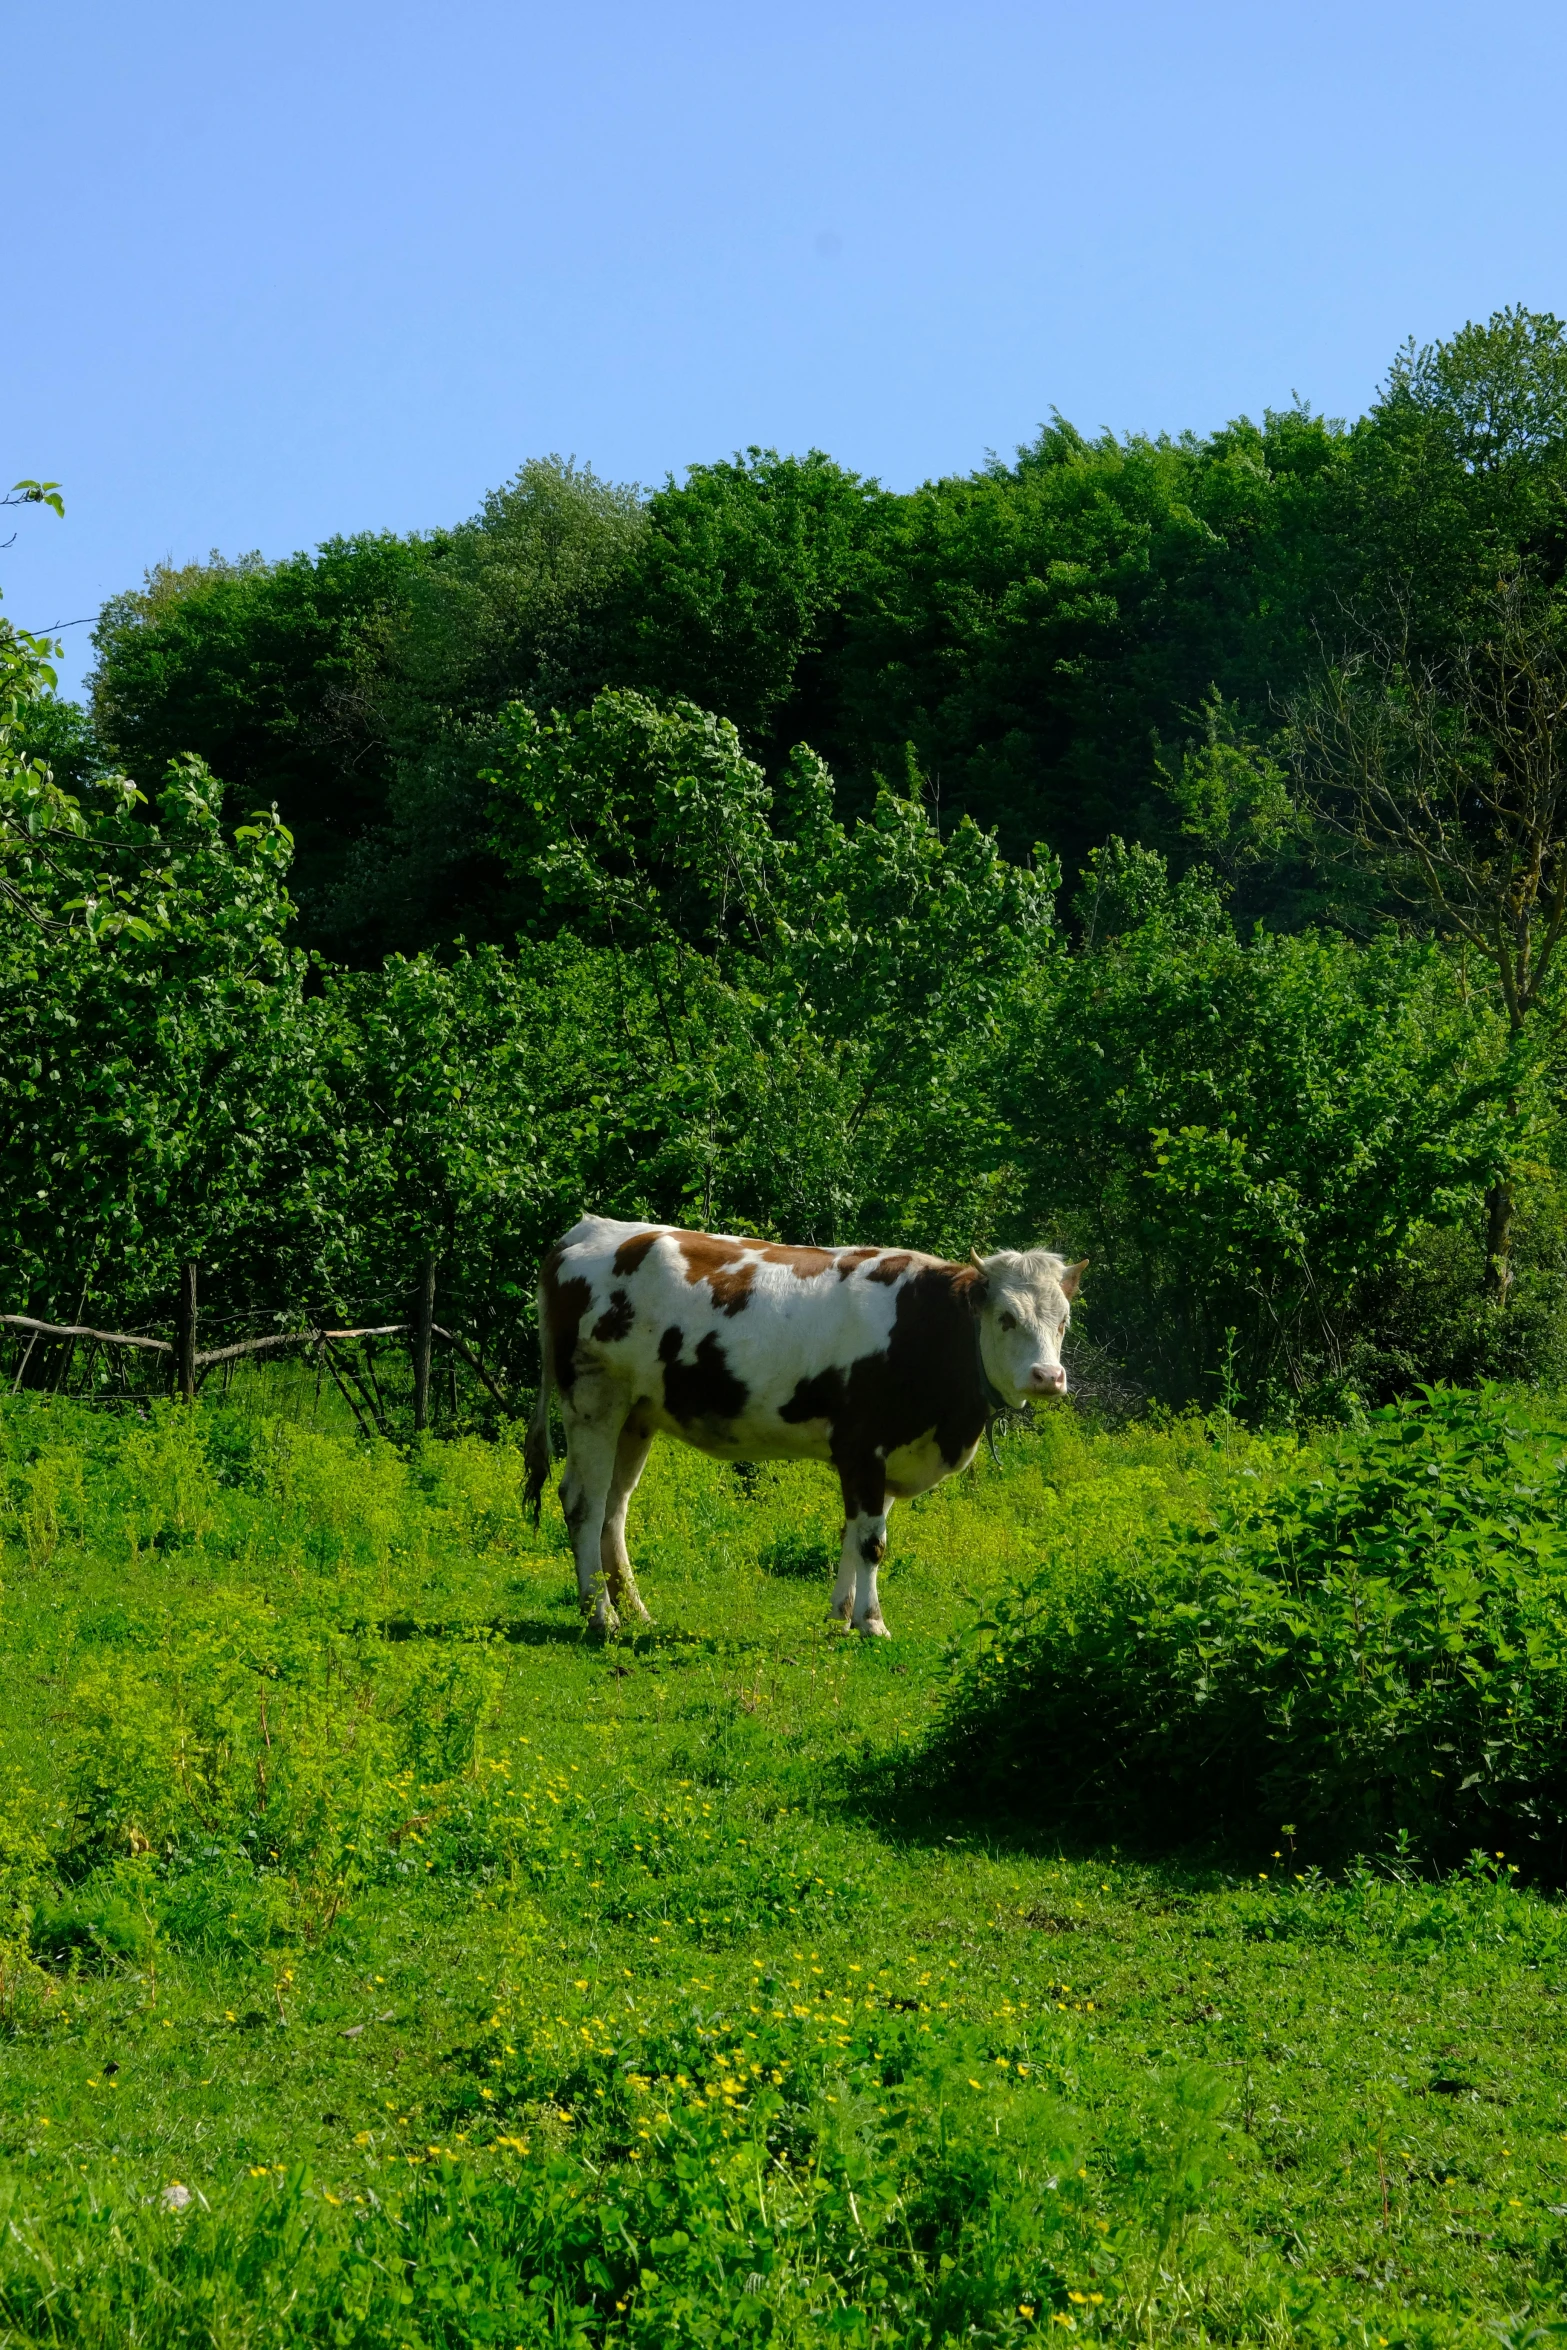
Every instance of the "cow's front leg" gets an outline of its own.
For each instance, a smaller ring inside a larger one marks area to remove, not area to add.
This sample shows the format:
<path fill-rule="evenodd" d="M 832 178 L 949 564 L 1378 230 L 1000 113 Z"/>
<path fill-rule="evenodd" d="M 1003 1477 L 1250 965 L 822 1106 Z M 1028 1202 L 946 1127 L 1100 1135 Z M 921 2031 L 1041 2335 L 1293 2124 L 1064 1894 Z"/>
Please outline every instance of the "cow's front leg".
<path fill-rule="evenodd" d="M 886 1495 L 884 1465 L 877 1456 L 841 1468 L 845 1521 L 839 1567 L 829 1610 L 829 1619 L 849 1625 L 869 1636 L 888 1636 L 877 1594 L 877 1570 L 885 1554 L 890 1503 Z"/>
<path fill-rule="evenodd" d="M 888 1521 L 892 1504 L 890 1499 L 885 1499 L 879 1512 L 863 1512 L 856 1522 L 858 1558 L 852 1623 L 855 1629 L 867 1636 L 890 1637 L 880 1609 L 877 1584 L 879 1566 L 886 1554 Z"/>
<path fill-rule="evenodd" d="M 577 1572 L 579 1604 L 596 1630 L 609 1634 L 620 1625 L 607 1585 L 602 1558 L 606 1510 L 613 1483 L 617 1451 L 627 1406 L 625 1398 L 579 1380 L 570 1404 L 562 1406 L 567 1438 L 567 1466 L 561 1482 L 560 1496 Z"/>
<path fill-rule="evenodd" d="M 860 1564 L 857 1529 L 859 1502 L 858 1479 L 850 1463 L 840 1458 L 838 1464 L 844 1511 L 844 1520 L 839 1565 L 828 1609 L 828 1621 L 847 1626 L 852 1619 L 858 1570 Z"/>

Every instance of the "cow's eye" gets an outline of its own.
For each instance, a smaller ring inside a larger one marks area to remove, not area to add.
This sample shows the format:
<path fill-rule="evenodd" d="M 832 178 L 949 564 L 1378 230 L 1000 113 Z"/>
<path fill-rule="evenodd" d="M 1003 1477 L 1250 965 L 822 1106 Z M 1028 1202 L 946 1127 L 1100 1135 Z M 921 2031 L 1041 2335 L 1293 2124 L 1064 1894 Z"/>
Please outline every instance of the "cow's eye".
<path fill-rule="evenodd" d="M 1016 1328 L 1016 1318 L 1010 1311 L 1003 1311 L 999 1318 L 999 1325 L 1002 1330 L 1009 1332 Z"/>

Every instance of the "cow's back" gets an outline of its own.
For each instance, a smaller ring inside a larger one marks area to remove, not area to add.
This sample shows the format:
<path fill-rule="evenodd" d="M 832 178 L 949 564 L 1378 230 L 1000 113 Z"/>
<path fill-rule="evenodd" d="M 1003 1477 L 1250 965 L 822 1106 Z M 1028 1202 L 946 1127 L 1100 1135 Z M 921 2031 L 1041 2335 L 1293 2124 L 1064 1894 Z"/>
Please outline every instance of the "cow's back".
<path fill-rule="evenodd" d="M 941 1365 L 952 1350 L 953 1333 L 935 1330 L 930 1317 L 953 1305 L 967 1271 L 907 1250 L 794 1248 L 748 1238 L 587 1217 L 565 1235 L 546 1265 L 544 1299 L 557 1383 L 567 1396 L 604 1391 L 633 1405 L 649 1429 L 662 1429 L 721 1457 L 832 1457 L 847 1420 L 888 1415 L 887 1441 L 908 1442 L 911 1417 L 933 1428 L 940 1416 Z"/>

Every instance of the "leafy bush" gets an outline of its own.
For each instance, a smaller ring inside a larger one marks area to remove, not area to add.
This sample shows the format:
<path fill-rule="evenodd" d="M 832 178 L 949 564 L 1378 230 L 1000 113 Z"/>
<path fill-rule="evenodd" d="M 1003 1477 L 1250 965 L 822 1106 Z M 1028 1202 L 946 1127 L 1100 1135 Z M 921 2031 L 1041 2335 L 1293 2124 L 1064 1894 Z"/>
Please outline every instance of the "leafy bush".
<path fill-rule="evenodd" d="M 1449 1861 L 1479 1843 L 1516 1853 L 1556 1877 L 1567 1869 L 1567 1432 L 1547 1413 L 1491 1387 L 1469 1392 L 1440 1388 L 1376 1414 L 1325 1468 L 1296 1470 L 1267 1491 L 1252 1469 L 1234 1480 L 1204 1525 L 1152 1527 L 1137 1551 L 1117 1544 L 1072 1579 L 1053 1564 L 1010 1593 L 976 1629 L 949 1692 L 940 1746 L 943 1762 L 1034 1812 L 1151 1838 L 1293 1836 L 1324 1859 L 1402 1835 L 1420 1856 Z"/>
<path fill-rule="evenodd" d="M 1389 933 L 1363 948 L 1330 933 L 1239 938 L 1219 898 L 1195 875 L 1173 888 L 1160 859 L 1113 842 L 1092 868 L 1088 905 L 1099 926 L 1023 1012 L 1004 1084 L 1018 1165 L 1027 1170 L 1025 1223 L 1057 1231 L 1094 1264 L 1083 1306 L 1094 1337 L 1166 1401 L 1212 1404 L 1228 1388 L 1262 1409 L 1271 1401 L 1321 1411 L 1356 1346 L 1370 1394 L 1381 1370 L 1368 1348 L 1368 1277 L 1399 1263 L 1415 1237 L 1462 1220 L 1517 1140 L 1494 1021 L 1439 950 Z M 1417 1377 L 1429 1377 L 1450 1335 L 1447 1316 L 1430 1309 L 1408 1334 Z M 1538 1330 L 1509 1375 L 1539 1376 L 1542 1333 Z M 1408 1386 L 1409 1370 L 1389 1364 L 1382 1392 Z M 1560 1283 L 1548 1284 L 1549 1312 L 1560 1314 Z"/>
<path fill-rule="evenodd" d="M 144 1960 L 153 1938 L 149 1920 L 114 1892 L 73 1896 L 39 1909 L 32 1920 L 31 1943 L 36 1955 L 60 1966 L 76 1964 L 86 1969 L 102 1969 L 120 1961 Z"/>

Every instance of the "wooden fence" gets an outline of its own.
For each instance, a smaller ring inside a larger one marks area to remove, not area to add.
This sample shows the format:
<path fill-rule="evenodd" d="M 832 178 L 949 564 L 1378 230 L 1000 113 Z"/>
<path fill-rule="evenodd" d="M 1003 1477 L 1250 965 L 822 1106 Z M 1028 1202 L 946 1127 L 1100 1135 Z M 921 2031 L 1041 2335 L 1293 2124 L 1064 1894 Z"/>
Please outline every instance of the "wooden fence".
<path fill-rule="evenodd" d="M 66 1352 L 53 1386 L 61 1386 L 75 1345 L 82 1342 L 167 1358 L 171 1392 L 193 1403 L 207 1375 L 216 1367 L 297 1347 L 316 1350 L 318 1362 L 328 1370 L 363 1433 L 386 1433 L 380 1393 L 342 1349 L 355 1342 L 405 1336 L 409 1339 L 413 1373 L 413 1415 L 416 1434 L 429 1427 L 432 1345 L 438 1339 L 466 1363 L 498 1406 L 511 1417 L 518 1409 L 464 1337 L 434 1320 L 436 1260 L 424 1259 L 409 1320 L 350 1328 L 330 1328 L 318 1323 L 204 1349 L 199 1346 L 197 1266 L 192 1263 L 183 1267 L 173 1337 L 167 1338 L 105 1330 L 79 1323 L 55 1324 L 22 1314 L 0 1314 L 0 1327 L 26 1337 L 27 1344 L 11 1390 L 18 1392 L 38 1340 L 63 1343 Z"/>

